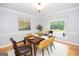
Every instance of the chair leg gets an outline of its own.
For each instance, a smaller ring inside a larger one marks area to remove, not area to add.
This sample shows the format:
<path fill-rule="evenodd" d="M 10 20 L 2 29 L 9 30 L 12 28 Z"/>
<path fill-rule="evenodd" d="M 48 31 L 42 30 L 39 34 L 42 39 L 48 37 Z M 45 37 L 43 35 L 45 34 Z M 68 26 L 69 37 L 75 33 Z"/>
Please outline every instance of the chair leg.
<path fill-rule="evenodd" d="M 42 56 L 44 56 L 44 49 L 42 49 Z"/>
<path fill-rule="evenodd" d="M 50 49 L 52 53 L 53 52 L 52 49 L 52 45 L 50 45 Z"/>
<path fill-rule="evenodd" d="M 48 47 L 46 48 L 49 55 L 50 57 L 49 49 L 48 51 Z"/>
<path fill-rule="evenodd" d="M 55 49 L 55 45 L 53 44 L 54 49 Z"/>
<path fill-rule="evenodd" d="M 32 55 L 32 48 L 31 50 L 31 57 Z"/>
<path fill-rule="evenodd" d="M 53 46 L 55 50 L 55 45 L 54 44 L 50 44 L 51 53 L 52 51 L 53 53 L 52 49 L 52 45 Z"/>

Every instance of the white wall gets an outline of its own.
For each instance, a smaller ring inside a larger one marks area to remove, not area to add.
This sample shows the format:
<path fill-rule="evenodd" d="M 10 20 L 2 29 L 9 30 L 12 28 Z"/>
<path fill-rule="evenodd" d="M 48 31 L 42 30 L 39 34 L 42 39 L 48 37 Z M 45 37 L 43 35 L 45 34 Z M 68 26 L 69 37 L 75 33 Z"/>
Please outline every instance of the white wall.
<path fill-rule="evenodd" d="M 67 40 L 71 42 L 78 43 L 79 45 L 79 25 L 78 27 L 79 23 L 79 8 L 67 10 L 53 14 L 49 14 L 43 17 L 39 18 L 35 16 L 23 13 L 12 10 L 7 9 L 3 8 L 0 8 L 0 47 L 10 43 L 9 38 L 12 37 L 16 40 L 19 41 L 17 40 L 22 40 L 25 34 L 26 35 L 28 33 L 32 33 L 38 30 L 36 30 L 36 26 L 39 24 L 42 24 L 44 29 L 49 29 L 50 28 L 49 25 L 50 20 L 51 20 L 55 19 L 52 17 L 56 17 L 54 18 L 59 17 L 66 16 L 67 18 L 66 22 L 67 20 L 66 24 L 67 28 L 66 26 L 66 31 L 69 33 L 67 34 L 69 37 Z M 18 28 L 18 16 L 21 16 L 29 18 L 31 22 L 31 30 L 23 31 L 19 31 Z"/>
<path fill-rule="evenodd" d="M 66 17 L 66 28 L 65 29 L 67 33 L 66 34 L 69 38 L 66 40 L 74 43 L 78 43 L 79 45 L 79 8 L 71 8 L 73 9 L 66 10 L 59 12 L 58 12 L 54 14 L 49 14 L 43 17 L 44 18 L 43 23 L 44 27 L 49 29 L 51 27 L 49 26 L 48 26 L 50 21 L 53 20 L 55 19 L 53 18 L 62 17 Z M 62 38 L 62 40 L 63 40 L 63 39 Z"/>
<path fill-rule="evenodd" d="M 8 9 L 2 8 L 0 8 L 0 46 L 3 46 L 9 43 L 10 43 L 9 38 L 12 37 L 16 40 L 22 40 L 25 34 L 26 35 L 28 33 L 34 33 L 36 30 L 37 32 L 36 27 L 38 24 L 38 22 L 39 18 L 35 16 L 27 14 L 20 12 Z M 29 19 L 31 23 L 31 30 L 21 31 L 18 30 L 18 17 L 21 17 L 19 16 L 24 17 L 25 17 Z"/>

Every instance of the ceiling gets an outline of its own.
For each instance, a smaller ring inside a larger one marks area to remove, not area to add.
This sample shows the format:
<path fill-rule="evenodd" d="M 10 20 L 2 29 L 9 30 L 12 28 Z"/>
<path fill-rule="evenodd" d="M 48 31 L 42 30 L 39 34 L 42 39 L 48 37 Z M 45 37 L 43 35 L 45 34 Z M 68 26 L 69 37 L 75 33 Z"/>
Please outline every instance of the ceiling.
<path fill-rule="evenodd" d="M 40 13 L 35 9 L 34 4 L 35 3 L 0 3 L 0 7 L 2 7 L 6 8 L 11 9 L 22 12 L 33 15 L 38 16 L 39 16 L 39 14 L 42 16 L 52 13 L 52 14 L 58 12 L 72 8 L 79 7 L 79 3 L 49 3 L 43 6 L 45 7 L 43 9 Z"/>

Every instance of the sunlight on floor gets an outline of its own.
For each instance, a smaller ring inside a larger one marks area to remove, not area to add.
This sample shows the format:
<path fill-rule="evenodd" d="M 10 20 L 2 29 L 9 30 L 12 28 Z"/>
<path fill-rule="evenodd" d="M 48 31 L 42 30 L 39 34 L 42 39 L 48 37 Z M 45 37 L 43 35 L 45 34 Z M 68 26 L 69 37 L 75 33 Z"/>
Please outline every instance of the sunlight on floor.
<path fill-rule="evenodd" d="M 50 49 L 49 47 L 50 55 L 51 56 L 67 56 L 68 48 L 68 46 L 57 42 L 53 42 L 55 43 L 55 50 L 52 46 L 53 52 L 50 51 Z M 37 56 L 42 56 L 42 54 L 40 50 L 37 51 Z M 46 50 L 46 48 L 44 52 L 45 56 L 49 56 Z"/>
<path fill-rule="evenodd" d="M 67 45 L 55 42 L 55 45 L 56 49 L 54 50 L 52 55 L 57 56 L 67 56 L 68 48 L 68 46 Z"/>

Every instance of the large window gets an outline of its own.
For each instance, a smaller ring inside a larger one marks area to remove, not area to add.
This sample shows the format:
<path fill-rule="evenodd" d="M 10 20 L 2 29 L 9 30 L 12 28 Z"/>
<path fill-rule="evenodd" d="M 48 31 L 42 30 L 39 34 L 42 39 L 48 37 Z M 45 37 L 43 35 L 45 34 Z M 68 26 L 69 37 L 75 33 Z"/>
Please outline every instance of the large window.
<path fill-rule="evenodd" d="M 64 21 L 54 21 L 50 22 L 50 30 L 53 30 L 54 34 L 62 34 L 64 31 L 64 25 L 65 27 L 64 23 L 65 25 Z"/>

